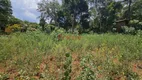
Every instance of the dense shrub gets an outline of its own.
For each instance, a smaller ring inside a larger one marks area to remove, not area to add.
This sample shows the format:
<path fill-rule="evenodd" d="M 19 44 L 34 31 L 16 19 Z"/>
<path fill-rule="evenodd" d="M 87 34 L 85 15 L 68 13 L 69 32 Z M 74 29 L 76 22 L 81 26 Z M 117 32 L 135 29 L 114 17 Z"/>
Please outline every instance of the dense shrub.
<path fill-rule="evenodd" d="M 134 34 L 132 35 L 136 34 L 136 31 L 134 27 L 123 26 L 123 28 L 122 29 L 125 34 Z"/>
<path fill-rule="evenodd" d="M 21 25 L 19 24 L 15 24 L 13 25 L 9 25 L 5 28 L 5 32 L 8 33 L 19 31 L 21 30 Z"/>
<path fill-rule="evenodd" d="M 138 20 L 131 20 L 129 24 L 130 24 L 130 26 L 135 28 L 137 30 L 142 30 L 142 22 L 141 22 Z"/>

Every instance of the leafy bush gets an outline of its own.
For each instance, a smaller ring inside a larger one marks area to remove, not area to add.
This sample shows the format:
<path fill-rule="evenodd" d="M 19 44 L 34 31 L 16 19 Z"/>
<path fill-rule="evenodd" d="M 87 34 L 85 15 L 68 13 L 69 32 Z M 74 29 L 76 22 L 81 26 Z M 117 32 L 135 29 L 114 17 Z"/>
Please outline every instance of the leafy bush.
<path fill-rule="evenodd" d="M 138 30 L 137 35 L 140 37 L 142 37 L 142 30 Z"/>
<path fill-rule="evenodd" d="M 60 33 L 64 33 L 66 31 L 62 28 L 54 25 L 46 24 L 45 27 L 45 32 L 49 34 L 50 33 L 54 34 L 57 33 L 57 34 Z"/>
<path fill-rule="evenodd" d="M 33 28 L 38 29 L 39 27 L 40 26 L 36 23 L 29 23 L 28 27 L 29 25 L 29 28 Z"/>
<path fill-rule="evenodd" d="M 21 29 L 21 25 L 19 24 L 15 24 L 10 26 L 9 24 L 7 28 L 5 28 L 5 32 L 8 33 L 19 31 Z"/>
<path fill-rule="evenodd" d="M 136 31 L 134 27 L 123 26 L 122 30 L 123 30 L 125 34 L 134 34 L 132 35 L 136 34 Z"/>
<path fill-rule="evenodd" d="M 129 24 L 130 26 L 135 28 L 135 30 L 142 30 L 142 22 L 141 22 L 138 20 L 131 20 Z"/>

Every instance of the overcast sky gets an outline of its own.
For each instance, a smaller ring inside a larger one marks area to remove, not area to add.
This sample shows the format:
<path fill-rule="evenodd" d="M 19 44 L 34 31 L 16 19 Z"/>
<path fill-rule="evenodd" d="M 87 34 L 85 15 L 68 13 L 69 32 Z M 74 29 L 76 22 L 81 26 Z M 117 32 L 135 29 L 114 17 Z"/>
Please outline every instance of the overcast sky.
<path fill-rule="evenodd" d="M 38 21 L 37 17 L 41 14 L 39 13 L 38 13 L 36 9 L 37 9 L 37 2 L 39 2 L 39 0 L 11 0 L 13 11 L 13 15 L 18 18 L 22 20 L 27 20 L 33 22 L 38 22 Z"/>
<path fill-rule="evenodd" d="M 13 11 L 13 15 L 18 18 L 22 20 L 25 20 L 33 22 L 38 22 L 40 21 L 36 18 L 41 14 L 37 11 L 37 3 L 41 0 L 11 0 Z M 61 2 L 61 0 L 58 1 Z"/>
<path fill-rule="evenodd" d="M 41 0 L 11 0 L 12 5 L 13 13 L 14 16 L 22 20 L 25 20 L 33 22 L 38 22 L 40 21 L 36 18 L 41 14 L 37 11 L 37 3 Z M 60 1 L 62 0 L 58 0 Z"/>

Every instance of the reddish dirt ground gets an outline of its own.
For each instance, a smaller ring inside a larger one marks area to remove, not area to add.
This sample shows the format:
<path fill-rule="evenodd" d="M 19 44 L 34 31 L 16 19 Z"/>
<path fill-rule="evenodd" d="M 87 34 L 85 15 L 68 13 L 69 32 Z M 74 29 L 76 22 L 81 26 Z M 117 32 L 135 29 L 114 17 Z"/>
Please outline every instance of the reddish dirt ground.
<path fill-rule="evenodd" d="M 43 73 L 44 73 L 45 70 L 48 70 L 48 73 L 52 76 L 56 78 L 56 80 L 58 80 L 62 77 L 60 77 L 62 72 L 63 75 L 64 72 L 63 65 L 64 67 L 65 57 L 62 58 L 62 59 L 58 57 L 50 56 L 49 56 L 45 58 L 44 57 L 42 63 L 40 65 L 39 72 L 36 73 L 38 74 L 34 76 L 35 79 L 39 79 L 40 78 L 40 74 Z M 80 56 L 78 54 L 74 53 L 72 55 L 72 71 L 70 75 L 71 75 L 71 80 L 75 80 L 76 78 L 80 73 L 82 69 L 80 65 Z M 4 64 L 0 64 L 0 72 L 1 74 L 8 73 L 9 75 L 9 79 L 7 80 L 14 80 L 14 78 L 19 76 L 18 72 L 17 71 L 16 67 L 13 67 L 15 66 L 9 68 L 9 70 L 7 67 L 1 66 Z M 132 71 L 136 73 L 140 76 L 140 79 L 142 79 L 142 61 L 134 61 L 133 63 L 132 61 L 130 65 L 132 66 Z M 121 76 L 116 76 L 114 80 L 126 80 L 126 78 L 125 77 L 120 75 Z M 103 78 L 104 75 L 103 74 L 99 74 L 98 73 L 97 78 Z M 117 63 L 115 64 L 120 64 L 120 62 L 116 59 L 115 58 L 113 62 Z M 63 59 L 64 61 L 62 61 Z"/>
<path fill-rule="evenodd" d="M 142 61 L 136 61 L 131 63 L 132 67 L 132 71 L 138 74 L 141 80 L 142 78 Z"/>
<path fill-rule="evenodd" d="M 81 70 L 80 64 L 80 60 L 79 55 L 75 54 L 72 54 L 72 67 L 71 80 L 75 80 L 75 78 L 78 77 L 76 76 L 80 74 Z"/>
<path fill-rule="evenodd" d="M 2 65 L 1 63 L 0 66 L 0 73 L 4 73 L 5 71 L 5 69 Z"/>

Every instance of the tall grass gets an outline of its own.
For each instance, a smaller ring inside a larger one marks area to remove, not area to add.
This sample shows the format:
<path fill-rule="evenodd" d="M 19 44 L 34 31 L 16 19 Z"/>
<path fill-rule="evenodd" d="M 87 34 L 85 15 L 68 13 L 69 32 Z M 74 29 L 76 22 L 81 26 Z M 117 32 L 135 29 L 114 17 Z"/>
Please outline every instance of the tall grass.
<path fill-rule="evenodd" d="M 61 64 L 65 61 L 65 54 L 68 53 L 79 55 L 81 57 L 88 55 L 89 54 L 94 56 L 90 58 L 92 61 L 91 63 L 87 62 L 91 65 L 93 61 L 94 62 L 94 68 L 90 68 L 89 65 L 87 69 L 90 69 L 90 71 L 92 71 L 91 69 L 98 69 L 98 67 L 104 68 L 100 70 L 97 70 L 101 72 L 100 73 L 104 72 L 108 73 L 107 72 L 115 70 L 124 71 L 126 75 L 127 69 L 125 72 L 124 68 L 125 69 L 124 67 L 128 67 L 130 65 L 125 65 L 124 61 L 125 62 L 130 62 L 138 60 L 142 60 L 142 37 L 137 35 L 133 36 L 132 35 L 112 34 L 86 34 L 80 35 L 82 37 L 79 39 L 66 39 L 58 40 L 57 34 L 53 34 L 51 35 L 43 33 L 39 31 L 34 31 L 36 32 L 19 33 L 15 33 L 8 35 L 0 35 L 0 62 L 3 67 L 6 71 L 6 72 L 1 73 L 5 75 L 10 75 L 8 71 L 9 69 L 13 68 L 13 67 L 17 69 L 18 74 L 21 74 L 21 76 L 25 76 L 26 74 L 26 77 L 22 77 L 23 79 L 30 78 L 33 76 L 37 75 L 39 72 L 41 63 L 43 63 L 47 66 L 44 73 L 43 77 L 50 79 L 56 79 L 56 77 L 58 76 L 49 74 L 49 65 L 46 64 L 46 61 L 48 61 L 49 56 L 55 57 L 56 59 L 56 64 L 62 66 Z M 70 34 L 62 34 L 65 36 L 77 36 L 79 35 Z M 118 63 L 116 66 L 113 62 L 114 59 L 118 59 Z M 111 79 L 110 76 L 106 75 L 104 75 L 106 79 Z M 58 79 L 62 79 L 61 76 L 63 76 L 63 71 L 58 78 Z M 64 70 L 61 67 L 60 70 Z M 121 74 L 120 72 L 118 75 Z M 111 75 L 110 73 L 108 74 Z"/>

